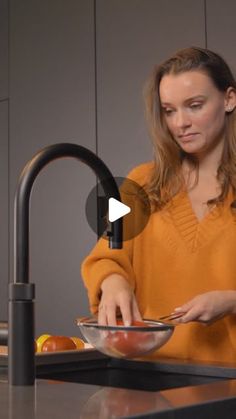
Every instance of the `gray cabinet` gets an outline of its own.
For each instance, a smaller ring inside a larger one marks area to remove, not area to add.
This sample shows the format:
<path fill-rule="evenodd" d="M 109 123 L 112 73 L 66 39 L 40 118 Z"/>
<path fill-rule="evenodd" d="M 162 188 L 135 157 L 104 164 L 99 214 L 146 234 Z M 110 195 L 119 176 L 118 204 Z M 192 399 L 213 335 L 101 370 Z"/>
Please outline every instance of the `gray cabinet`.
<path fill-rule="evenodd" d="M 8 96 L 8 0 L 1 0 L 0 3 L 0 64 L 1 62 L 0 69 L 0 101 L 5 100 Z"/>
<path fill-rule="evenodd" d="M 97 5 L 97 37 L 97 75 L 98 97 L 98 153 L 112 168 L 116 176 L 124 176 L 134 166 L 152 158 L 152 151 L 151 142 L 148 137 L 144 115 L 143 94 L 143 86 L 154 66 L 165 59 L 177 49 L 193 45 L 205 47 L 204 1 L 186 0 L 170 1 L 162 0 L 130 0 L 126 1 L 116 0 L 98 0 Z"/>
<path fill-rule="evenodd" d="M 8 101 L 3 101 L 5 102 L 0 102 L 0 194 L 1 198 L 0 211 L 0 277 L 0 319 L 5 320 L 7 319 L 7 294 L 8 272 Z"/>
<path fill-rule="evenodd" d="M 220 0 L 207 0 L 206 6 L 207 28 L 207 44 L 209 48 L 217 52 L 223 56 L 229 64 L 234 72 L 234 76 L 236 77 L 236 65 L 235 42 L 235 26 L 236 6 L 236 2 L 233 0 L 226 0 L 223 2 Z"/>
<path fill-rule="evenodd" d="M 11 165 L 10 188 L 12 204 L 17 179 L 24 165 L 38 150 L 47 145 L 60 142 L 75 142 L 95 151 L 95 138 L 94 79 L 94 21 L 92 0 L 48 1 L 25 1 L 12 0 L 10 8 L 11 30 L 10 69 L 11 90 L 10 113 L 10 157 Z M 75 317 L 88 314 L 87 295 L 80 277 L 80 265 L 82 260 L 96 241 L 96 237 L 87 224 L 85 213 L 85 203 L 88 194 L 96 182 L 96 178 L 89 168 L 74 159 L 64 159 L 51 163 L 37 178 L 31 198 L 30 241 L 31 245 L 30 264 L 30 280 L 36 284 L 36 304 L 37 334 L 45 332 L 52 334 L 75 334 L 79 331 L 74 322 Z M 11 208 L 11 234 L 13 216 Z"/>

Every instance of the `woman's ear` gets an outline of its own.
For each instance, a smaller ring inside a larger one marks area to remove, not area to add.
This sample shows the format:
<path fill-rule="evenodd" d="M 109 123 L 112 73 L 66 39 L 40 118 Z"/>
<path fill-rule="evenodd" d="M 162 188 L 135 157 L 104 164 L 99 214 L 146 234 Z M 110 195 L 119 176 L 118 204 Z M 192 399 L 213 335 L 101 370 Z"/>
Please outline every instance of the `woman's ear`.
<path fill-rule="evenodd" d="M 233 87 L 229 87 L 226 92 L 225 95 L 225 111 L 228 113 L 232 112 L 236 107 L 236 91 Z"/>

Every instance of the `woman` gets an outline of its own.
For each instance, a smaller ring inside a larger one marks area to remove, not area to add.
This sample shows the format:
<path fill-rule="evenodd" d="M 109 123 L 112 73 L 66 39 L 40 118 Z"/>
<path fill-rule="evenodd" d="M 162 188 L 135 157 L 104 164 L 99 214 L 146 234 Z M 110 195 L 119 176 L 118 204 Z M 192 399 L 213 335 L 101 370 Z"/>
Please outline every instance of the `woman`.
<path fill-rule="evenodd" d="M 83 263 L 82 272 L 88 291 L 92 312 L 98 312 L 99 323 L 115 324 L 117 309 L 121 312 L 124 322 L 129 325 L 132 319 L 153 318 L 175 311 L 183 313 L 179 320 L 183 325 L 177 327 L 170 341 L 153 356 L 161 355 L 211 361 L 234 361 L 236 357 L 236 215 L 235 211 L 236 177 L 236 83 L 228 66 L 220 56 L 208 50 L 194 47 L 178 51 L 175 55 L 156 68 L 148 84 L 146 95 L 147 116 L 154 144 L 155 157 L 154 162 L 143 164 L 132 171 L 128 176 L 145 188 L 151 204 L 152 212 L 148 224 L 141 234 L 132 240 L 125 242 L 123 250 L 109 250 L 105 240 L 101 239 Z"/>

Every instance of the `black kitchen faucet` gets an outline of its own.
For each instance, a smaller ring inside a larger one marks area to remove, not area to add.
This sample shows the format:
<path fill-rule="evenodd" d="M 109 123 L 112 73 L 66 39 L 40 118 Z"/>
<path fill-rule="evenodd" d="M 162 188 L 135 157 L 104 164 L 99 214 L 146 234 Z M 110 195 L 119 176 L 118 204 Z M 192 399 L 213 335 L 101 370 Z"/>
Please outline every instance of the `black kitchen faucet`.
<path fill-rule="evenodd" d="M 15 198 L 14 221 L 14 276 L 13 280 L 9 285 L 9 293 L 8 346 L 9 350 L 8 361 L 8 376 L 9 384 L 14 385 L 33 385 L 35 381 L 35 360 L 34 337 L 34 311 L 35 285 L 29 282 L 29 209 L 30 197 L 33 184 L 38 174 L 47 164 L 56 159 L 66 157 L 73 157 L 89 166 L 95 173 L 98 177 L 104 190 L 107 199 L 112 197 L 120 201 L 120 194 L 115 180 L 107 167 L 102 160 L 98 158 L 95 154 L 86 148 L 76 144 L 65 143 L 61 143 L 46 147 L 40 151 L 27 163 L 20 176 Z M 109 239 L 109 247 L 115 249 L 122 248 L 122 217 L 111 224 L 111 230 L 107 232 Z"/>

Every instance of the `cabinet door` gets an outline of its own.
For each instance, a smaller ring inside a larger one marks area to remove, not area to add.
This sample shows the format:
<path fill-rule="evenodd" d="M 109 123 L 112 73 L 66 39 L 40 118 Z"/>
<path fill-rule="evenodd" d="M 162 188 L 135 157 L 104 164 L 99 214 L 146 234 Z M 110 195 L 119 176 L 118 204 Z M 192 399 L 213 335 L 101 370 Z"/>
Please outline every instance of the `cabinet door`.
<path fill-rule="evenodd" d="M 5 102 L 0 102 L 0 194 L 1 198 L 0 211 L 0 319 L 5 320 L 7 319 L 7 296 L 8 292 L 7 288 L 8 282 L 8 101 L 3 101 Z"/>
<path fill-rule="evenodd" d="M 10 6 L 11 26 L 11 50 L 10 63 L 11 91 L 10 122 L 11 202 L 12 204 L 17 179 L 25 163 L 40 149 L 47 145 L 62 142 L 70 142 L 80 144 L 95 151 L 94 76 L 94 27 L 93 0 L 48 1 L 12 0 Z M 88 314 L 87 294 L 80 276 L 80 263 L 96 241 L 96 236 L 89 228 L 85 215 L 85 204 L 87 196 L 96 182 L 96 178 L 89 168 L 74 159 L 62 159 L 48 165 L 39 175 L 35 183 L 31 199 L 30 224 L 30 281 L 36 284 L 36 335 L 41 333 L 77 335 L 78 331 L 74 321 L 76 317 Z"/>
<path fill-rule="evenodd" d="M 236 4 L 235 0 L 227 0 L 223 2 L 219 0 L 207 0 L 206 5 L 206 14 L 207 42 L 208 48 L 213 50 L 221 54 L 223 58 L 225 58 L 228 63 L 233 71 L 236 78 L 236 66 L 235 43 L 235 39 L 236 31 L 235 26 Z"/>
<path fill-rule="evenodd" d="M 171 1 L 161 0 L 131 0 L 127 1 L 113 0 L 98 0 L 97 5 L 97 38 L 97 67 L 98 109 L 98 151 L 100 156 L 107 161 L 117 176 L 124 176 L 134 166 L 152 158 L 152 147 L 146 129 L 142 91 L 146 78 L 150 75 L 154 65 L 165 59 L 177 49 L 193 45 L 205 46 L 204 7 L 204 1 L 186 0 Z"/>
<path fill-rule="evenodd" d="M 8 0 L 1 0 L 0 3 L 0 64 L 1 62 L 0 69 L 0 101 L 6 99 L 8 96 Z"/>

